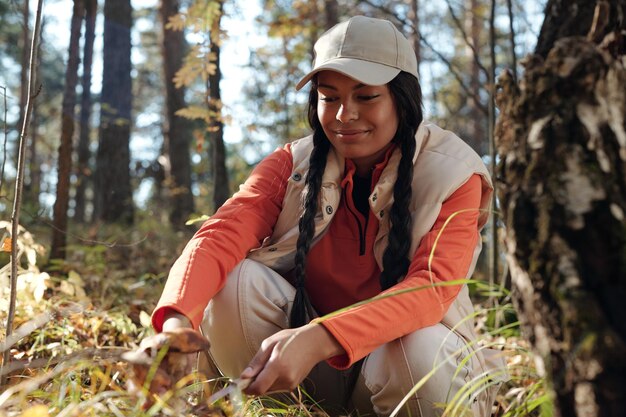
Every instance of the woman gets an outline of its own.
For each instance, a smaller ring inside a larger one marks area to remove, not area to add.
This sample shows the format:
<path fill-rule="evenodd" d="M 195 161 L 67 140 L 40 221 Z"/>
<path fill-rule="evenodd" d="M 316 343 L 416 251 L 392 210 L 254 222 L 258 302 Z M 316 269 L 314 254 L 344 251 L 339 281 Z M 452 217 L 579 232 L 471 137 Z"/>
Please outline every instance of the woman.
<path fill-rule="evenodd" d="M 472 273 L 481 245 L 479 231 L 486 222 L 492 188 L 488 174 L 479 156 L 454 135 L 422 120 L 421 97 L 415 54 L 407 40 L 389 21 L 357 16 L 330 29 L 316 42 L 314 68 L 297 85 L 298 90 L 310 81 L 309 120 L 314 134 L 275 151 L 257 166 L 241 189 L 197 232 L 171 270 L 164 292 L 154 313 L 153 324 L 158 331 L 184 326 L 200 327 L 211 342 L 211 356 L 223 375 L 252 381 L 245 392 L 255 394 L 294 389 L 300 382 L 326 410 L 356 410 L 360 414 L 388 415 L 416 383 L 436 366 L 437 370 L 404 406 L 406 415 L 435 416 L 439 411 L 438 404 L 450 401 L 463 385 L 486 370 L 483 352 L 475 348 L 471 319 L 472 307 L 465 285 L 431 285 L 467 277 Z M 414 287 L 422 289 L 380 299 L 321 320 L 315 318 L 377 295 Z M 486 390 L 465 401 L 476 416 L 489 416 L 491 401 Z"/>

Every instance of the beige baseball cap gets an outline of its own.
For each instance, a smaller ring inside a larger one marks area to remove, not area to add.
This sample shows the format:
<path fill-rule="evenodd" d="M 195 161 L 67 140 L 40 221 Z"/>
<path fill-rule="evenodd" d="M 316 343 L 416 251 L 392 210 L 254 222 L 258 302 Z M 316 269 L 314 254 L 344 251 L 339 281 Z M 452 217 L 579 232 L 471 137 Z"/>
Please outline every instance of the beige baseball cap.
<path fill-rule="evenodd" d="M 368 85 L 382 85 L 387 83 L 397 76 L 401 71 L 405 71 L 417 77 L 417 62 L 414 50 L 409 42 L 390 21 L 362 16 L 354 16 L 348 20 L 336 25 L 323 34 L 314 45 L 315 56 L 313 69 L 298 82 L 295 89 L 300 90 L 317 73 L 324 70 L 334 70 Z"/>

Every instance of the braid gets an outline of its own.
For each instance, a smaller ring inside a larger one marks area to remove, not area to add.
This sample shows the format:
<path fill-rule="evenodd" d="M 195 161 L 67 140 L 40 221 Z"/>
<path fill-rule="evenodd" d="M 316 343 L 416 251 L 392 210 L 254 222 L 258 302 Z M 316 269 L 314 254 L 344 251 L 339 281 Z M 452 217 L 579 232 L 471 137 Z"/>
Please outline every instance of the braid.
<path fill-rule="evenodd" d="M 389 83 L 389 87 L 395 99 L 399 117 L 399 126 L 393 141 L 399 144 L 402 156 L 399 163 L 397 179 L 394 185 L 394 202 L 390 210 L 389 217 L 391 227 L 388 237 L 388 244 L 383 255 L 383 270 L 380 276 L 381 289 L 385 290 L 396 284 L 407 272 L 410 264 L 409 254 L 412 238 L 412 221 L 409 204 L 412 198 L 413 158 L 416 150 L 416 146 L 414 137 L 418 127 L 422 120 L 421 97 L 421 89 L 416 78 L 406 73 L 401 73 Z"/>
<path fill-rule="evenodd" d="M 317 88 L 313 86 L 309 99 L 309 121 L 313 129 L 313 141 L 314 147 L 309 160 L 309 170 L 306 176 L 306 192 L 304 206 L 304 211 L 299 221 L 299 234 L 297 242 L 295 258 L 295 282 L 296 292 L 290 318 L 290 328 L 299 327 L 307 323 L 313 316 L 313 308 L 305 289 L 306 273 L 306 259 L 314 233 L 314 220 L 318 207 L 318 199 L 330 144 L 323 131 L 318 118 L 316 109 L 317 101 Z"/>
<path fill-rule="evenodd" d="M 422 120 L 421 91 L 418 80 L 408 73 L 402 72 L 388 84 L 394 98 L 399 118 L 399 127 L 393 140 L 399 144 L 402 155 L 398 168 L 398 178 L 394 186 L 394 203 L 389 212 L 391 225 L 387 247 L 383 256 L 383 270 L 380 278 L 382 290 L 392 287 L 407 272 L 409 264 L 409 252 L 411 241 L 411 225 L 412 221 L 409 209 L 413 171 L 413 156 L 415 152 L 414 134 Z M 299 236 L 297 242 L 295 258 L 295 282 L 296 292 L 290 317 L 290 327 L 294 328 L 306 324 L 313 315 L 313 308 L 305 289 L 306 275 L 306 259 L 314 233 L 314 220 L 318 207 L 318 199 L 330 144 L 324 133 L 317 114 L 317 87 L 315 77 L 309 94 L 308 113 L 308 121 L 313 130 L 313 139 L 314 147 L 309 160 L 309 170 L 306 176 L 306 192 L 303 213 L 299 222 Z"/>
<path fill-rule="evenodd" d="M 415 140 L 405 140 L 400 144 L 402 155 L 398 168 L 398 177 L 394 185 L 394 202 L 390 210 L 389 217 L 391 228 L 388 237 L 388 245 L 383 256 L 383 271 L 380 277 L 381 289 L 385 290 L 396 284 L 400 278 L 406 274 L 410 263 L 408 257 L 411 241 L 411 230 L 412 220 L 408 202 L 411 202 L 413 169 L 412 157 L 415 151 Z"/>

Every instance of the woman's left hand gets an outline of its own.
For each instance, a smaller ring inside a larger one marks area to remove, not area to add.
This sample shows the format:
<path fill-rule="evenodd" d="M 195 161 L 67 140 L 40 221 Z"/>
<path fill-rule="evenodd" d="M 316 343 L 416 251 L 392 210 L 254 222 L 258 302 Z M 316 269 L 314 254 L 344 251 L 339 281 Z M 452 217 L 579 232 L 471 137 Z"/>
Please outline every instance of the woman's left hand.
<path fill-rule="evenodd" d="M 299 328 L 283 330 L 265 339 L 262 343 L 260 349 L 240 376 L 240 379 L 253 379 L 252 383 L 243 391 L 248 395 L 261 395 L 269 392 L 291 390 L 295 389 L 304 379 L 318 362 L 345 353 L 338 341 L 321 325 L 313 322 Z"/>

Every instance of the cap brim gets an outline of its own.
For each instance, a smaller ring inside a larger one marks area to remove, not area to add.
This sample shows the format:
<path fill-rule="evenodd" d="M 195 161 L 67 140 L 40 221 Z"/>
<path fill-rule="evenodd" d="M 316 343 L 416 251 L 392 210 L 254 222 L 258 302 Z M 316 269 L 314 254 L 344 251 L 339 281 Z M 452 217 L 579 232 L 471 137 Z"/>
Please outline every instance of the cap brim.
<path fill-rule="evenodd" d="M 367 85 L 382 85 L 388 83 L 398 75 L 401 71 L 400 69 L 381 64 L 354 58 L 337 58 L 328 61 L 306 74 L 296 85 L 296 90 L 300 90 L 305 85 L 312 79 L 314 75 L 321 71 L 330 70 L 338 72 Z"/>

